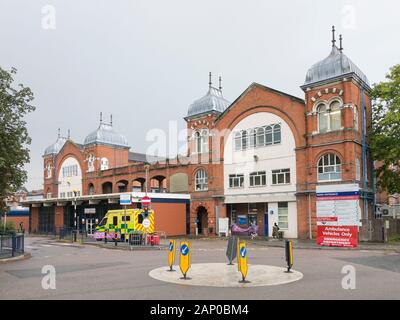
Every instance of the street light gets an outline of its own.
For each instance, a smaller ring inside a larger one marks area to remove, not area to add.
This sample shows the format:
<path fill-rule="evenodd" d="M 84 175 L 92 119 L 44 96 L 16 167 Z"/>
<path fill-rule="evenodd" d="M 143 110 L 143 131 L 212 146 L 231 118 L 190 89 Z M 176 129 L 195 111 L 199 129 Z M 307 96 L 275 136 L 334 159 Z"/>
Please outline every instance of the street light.
<path fill-rule="evenodd" d="M 76 230 L 76 233 L 78 236 L 79 232 L 79 221 L 77 217 L 77 191 L 75 190 L 73 191 L 74 195 L 74 222 Z"/>

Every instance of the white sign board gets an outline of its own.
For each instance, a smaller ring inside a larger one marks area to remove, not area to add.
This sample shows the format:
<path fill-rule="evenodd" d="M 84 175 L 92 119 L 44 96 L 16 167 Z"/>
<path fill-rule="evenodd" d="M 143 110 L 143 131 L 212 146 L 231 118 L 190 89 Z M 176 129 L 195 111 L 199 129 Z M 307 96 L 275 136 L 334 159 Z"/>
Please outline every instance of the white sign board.
<path fill-rule="evenodd" d="M 144 219 L 142 223 L 143 227 L 147 229 L 149 228 L 151 223 L 149 219 L 145 218 L 147 219 Z"/>
<path fill-rule="evenodd" d="M 132 201 L 131 203 L 131 194 L 121 194 L 120 197 L 120 205 L 131 205 Z"/>
<path fill-rule="evenodd" d="M 220 237 L 222 233 L 223 234 L 228 237 L 229 227 L 229 218 L 219 218 L 219 221 L 218 226 L 219 228 L 218 233 Z"/>
<path fill-rule="evenodd" d="M 341 185 L 329 185 L 317 186 L 317 224 L 327 226 L 359 226 L 360 222 L 360 208 L 359 203 L 360 193 L 358 184 L 343 184 Z"/>

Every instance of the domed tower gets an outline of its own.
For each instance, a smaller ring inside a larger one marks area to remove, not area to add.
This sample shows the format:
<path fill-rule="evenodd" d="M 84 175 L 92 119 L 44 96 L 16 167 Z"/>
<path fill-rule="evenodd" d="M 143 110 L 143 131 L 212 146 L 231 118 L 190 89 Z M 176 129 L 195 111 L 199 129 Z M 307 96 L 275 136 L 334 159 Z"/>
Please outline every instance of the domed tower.
<path fill-rule="evenodd" d="M 45 197 L 50 198 L 55 197 L 57 193 L 57 187 L 56 170 L 57 166 L 56 162 L 56 158 L 59 153 L 69 138 L 62 137 L 59 128 L 58 133 L 57 140 L 53 144 L 46 148 L 43 155 L 44 171 L 44 189 Z"/>
<path fill-rule="evenodd" d="M 372 182 L 372 164 L 368 152 L 367 128 L 371 118 L 370 87 L 369 82 L 365 74 L 343 53 L 342 38 L 340 34 L 340 46 L 336 46 L 335 29 L 333 26 L 332 31 L 332 47 L 329 56 L 312 66 L 307 73 L 305 83 L 301 87 L 305 93 L 306 104 L 307 142 L 307 156 L 308 162 L 307 166 L 306 183 L 298 188 L 302 190 L 314 190 L 317 185 L 342 184 L 359 184 L 361 193 L 361 208 L 360 219 L 369 219 L 372 206 L 373 194 Z"/>
<path fill-rule="evenodd" d="M 118 167 L 125 166 L 128 164 L 128 159 L 129 145 L 125 136 L 115 131 L 112 121 L 112 116 L 110 116 L 110 123 L 104 123 L 102 117 L 102 113 L 100 113 L 100 123 L 98 128 L 87 136 L 84 141 L 84 157 L 86 165 L 86 172 L 102 171 Z"/>
<path fill-rule="evenodd" d="M 197 226 L 197 232 L 201 234 L 209 234 L 215 233 L 216 217 L 215 208 L 217 202 L 221 200 L 212 196 L 218 193 L 218 188 L 214 179 L 221 164 L 217 163 L 213 163 L 213 159 L 220 159 L 219 148 L 214 148 L 212 139 L 216 121 L 221 114 L 227 109 L 230 104 L 223 96 L 222 92 L 221 77 L 219 79 L 219 87 L 217 88 L 212 86 L 212 76 L 210 71 L 209 76 L 209 88 L 207 94 L 191 104 L 186 118 L 188 131 L 188 153 L 190 161 L 189 172 L 189 189 L 191 193 L 190 229 L 192 234 L 194 234 Z"/>

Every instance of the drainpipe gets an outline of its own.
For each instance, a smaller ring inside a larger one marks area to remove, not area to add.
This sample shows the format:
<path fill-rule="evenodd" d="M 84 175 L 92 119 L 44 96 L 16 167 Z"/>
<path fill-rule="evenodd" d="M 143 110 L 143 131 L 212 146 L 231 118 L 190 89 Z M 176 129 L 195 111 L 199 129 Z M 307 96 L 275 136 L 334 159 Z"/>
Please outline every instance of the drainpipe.
<path fill-rule="evenodd" d="M 311 209 L 311 195 L 309 192 L 308 197 L 308 203 L 309 209 L 308 207 L 309 229 L 309 236 L 310 240 L 313 240 L 312 231 L 312 226 Z"/>
<path fill-rule="evenodd" d="M 365 97 L 364 99 L 365 91 L 363 87 L 361 91 L 362 120 L 362 154 L 363 170 L 363 174 L 362 189 L 363 193 L 364 215 L 365 222 L 368 223 L 368 211 L 367 190 L 367 149 L 366 134 L 367 136 L 366 129 L 366 116 Z"/>

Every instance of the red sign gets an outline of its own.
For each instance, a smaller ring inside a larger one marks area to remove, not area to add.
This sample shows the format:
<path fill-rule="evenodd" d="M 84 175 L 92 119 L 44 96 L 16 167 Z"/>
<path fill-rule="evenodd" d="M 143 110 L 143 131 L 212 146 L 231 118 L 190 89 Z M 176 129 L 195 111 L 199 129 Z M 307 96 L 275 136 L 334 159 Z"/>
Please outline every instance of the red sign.
<path fill-rule="evenodd" d="M 142 198 L 141 201 L 142 205 L 144 206 L 148 206 L 151 202 L 151 198 L 147 196 L 146 196 Z"/>
<path fill-rule="evenodd" d="M 318 231 L 317 244 L 322 246 L 343 247 L 347 247 L 354 248 L 358 246 L 358 226 L 318 226 Z"/>

